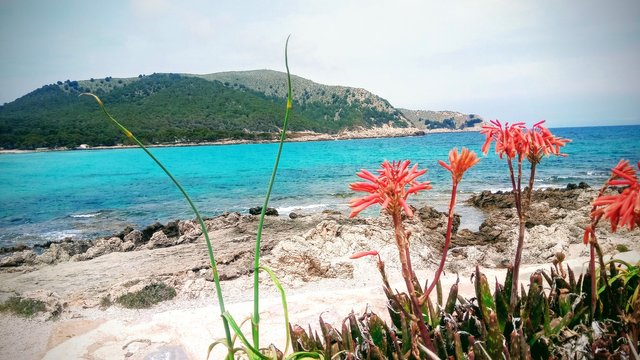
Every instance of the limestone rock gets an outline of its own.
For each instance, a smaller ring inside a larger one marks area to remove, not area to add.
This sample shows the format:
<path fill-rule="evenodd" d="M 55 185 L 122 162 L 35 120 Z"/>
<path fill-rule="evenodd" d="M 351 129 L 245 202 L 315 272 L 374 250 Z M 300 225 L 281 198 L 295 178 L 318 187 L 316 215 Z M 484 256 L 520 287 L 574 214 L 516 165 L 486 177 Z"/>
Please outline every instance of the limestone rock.
<path fill-rule="evenodd" d="M 155 223 L 146 227 L 142 230 L 142 240 L 143 242 L 147 242 L 151 237 L 154 234 L 158 231 L 163 229 L 164 227 L 165 226 L 158 222 Z"/>
<path fill-rule="evenodd" d="M 165 234 L 163 230 L 159 230 L 152 235 L 149 241 L 146 246 L 149 249 L 157 248 L 162 247 L 167 247 L 171 246 L 175 244 L 175 238 L 170 238 Z"/>
<path fill-rule="evenodd" d="M 124 241 L 121 246 L 121 250 L 124 252 L 131 251 L 135 249 L 135 244 L 131 241 Z"/>
<path fill-rule="evenodd" d="M 121 250 L 122 240 L 118 237 L 112 237 L 108 239 L 102 238 L 94 242 L 93 246 L 88 249 L 85 253 L 79 255 L 77 259 L 80 260 L 87 260 L 113 252 L 119 251 Z"/>
<path fill-rule="evenodd" d="M 56 263 L 60 261 L 68 261 L 71 257 L 69 253 L 59 244 L 51 244 L 49 248 L 41 254 L 36 257 L 36 262 L 46 264 L 52 264 Z"/>
<path fill-rule="evenodd" d="M 179 232 L 180 236 L 177 242 L 178 243 L 192 242 L 202 235 L 201 227 L 193 220 L 189 220 L 187 221 L 182 221 L 178 223 Z"/>
<path fill-rule="evenodd" d="M 448 214 L 446 213 L 437 211 L 434 207 L 427 206 L 415 211 L 419 218 L 426 227 L 432 230 L 440 229 L 443 234 L 446 232 L 446 228 L 448 219 Z M 454 214 L 454 218 L 452 226 L 452 232 L 454 235 L 457 231 L 461 220 L 460 215 Z"/>
<path fill-rule="evenodd" d="M 130 242 L 134 244 L 135 246 L 139 245 L 143 243 L 143 234 L 141 231 L 137 230 L 133 230 L 123 237 L 124 242 Z"/>
<path fill-rule="evenodd" d="M 180 234 L 179 224 L 179 220 L 169 222 L 164 228 L 163 231 L 167 237 L 178 237 Z"/>
<path fill-rule="evenodd" d="M 36 260 L 36 253 L 32 250 L 22 250 L 24 251 L 15 252 L 11 255 L 0 259 L 0 267 L 14 267 L 26 265 L 33 265 Z"/>

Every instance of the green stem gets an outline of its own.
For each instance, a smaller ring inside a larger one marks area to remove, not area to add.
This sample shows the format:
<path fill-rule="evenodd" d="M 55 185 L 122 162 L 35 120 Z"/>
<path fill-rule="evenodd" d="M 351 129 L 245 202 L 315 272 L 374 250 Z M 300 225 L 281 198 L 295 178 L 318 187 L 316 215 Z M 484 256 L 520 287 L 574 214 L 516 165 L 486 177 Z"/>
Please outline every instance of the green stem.
<path fill-rule="evenodd" d="M 274 166 L 268 186 L 267 193 L 262 208 L 257 231 L 254 264 L 254 282 L 253 286 L 254 292 L 254 308 L 252 320 L 252 335 L 254 347 L 259 349 L 259 324 L 260 320 L 259 309 L 259 274 L 260 266 L 261 240 L 264 218 L 275 179 L 282 150 L 286 134 L 289 116 L 292 105 L 292 99 L 291 80 L 288 62 L 287 51 L 289 38 L 288 36 L 285 47 L 285 63 L 287 74 L 288 89 L 286 109 L 282 131 L 280 138 L 278 150 L 275 161 Z"/>
<path fill-rule="evenodd" d="M 80 95 L 92 96 L 98 103 L 102 110 L 110 121 L 116 125 L 119 129 L 124 134 L 132 141 L 142 148 L 146 153 L 165 173 L 169 177 L 185 198 L 193 211 L 204 235 L 212 269 L 214 282 L 221 314 L 226 312 L 220 284 L 220 282 L 215 259 L 211 243 L 206 226 L 200 214 L 195 205 L 186 191 L 179 182 L 161 162 L 134 136 L 131 132 L 108 113 L 103 103 L 96 95 L 89 93 L 84 93 Z M 223 316 L 223 322 L 226 338 L 230 348 L 232 347 L 230 331 L 227 320 Z M 231 351 L 228 356 L 228 359 L 232 359 Z"/>
<path fill-rule="evenodd" d="M 452 234 L 452 226 L 454 218 L 454 210 L 456 201 L 457 189 L 458 184 L 454 181 L 452 189 L 451 199 L 450 200 L 448 218 L 445 241 L 440 262 L 435 274 L 432 282 L 429 287 L 424 293 L 421 300 L 421 303 L 429 297 L 430 293 L 437 284 L 442 273 L 447 256 L 448 248 L 449 248 Z"/>

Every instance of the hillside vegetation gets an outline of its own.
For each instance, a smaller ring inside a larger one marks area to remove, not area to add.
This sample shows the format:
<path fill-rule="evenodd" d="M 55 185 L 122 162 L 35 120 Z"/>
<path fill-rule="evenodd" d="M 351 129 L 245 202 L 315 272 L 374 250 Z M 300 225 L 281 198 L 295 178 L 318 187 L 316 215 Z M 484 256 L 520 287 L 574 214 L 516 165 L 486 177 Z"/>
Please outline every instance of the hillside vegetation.
<path fill-rule="evenodd" d="M 125 139 L 107 122 L 92 99 L 78 96 L 81 92 L 92 92 L 100 96 L 112 115 L 124 123 L 146 144 L 198 143 L 231 139 L 257 140 L 272 139 L 277 135 L 283 118 L 286 93 L 286 78 L 284 73 L 267 70 L 228 72 L 203 75 L 179 74 L 158 74 L 118 79 L 110 77 L 78 81 L 67 80 L 44 86 L 10 103 L 0 106 L 0 149 L 24 149 L 64 147 L 71 148 L 84 144 L 92 146 L 109 146 L 126 143 Z M 400 128 L 416 125 L 400 111 L 383 99 L 363 89 L 322 85 L 300 77 L 292 76 L 294 104 L 290 126 L 291 131 L 336 134 L 346 130 L 366 129 L 384 126 Z"/>
<path fill-rule="evenodd" d="M 483 119 L 477 115 L 473 114 L 465 114 L 453 111 L 433 111 L 417 110 L 399 109 L 405 118 L 411 122 L 412 126 L 422 129 L 434 130 L 435 129 L 453 129 L 457 130 L 470 129 L 480 129 Z"/>

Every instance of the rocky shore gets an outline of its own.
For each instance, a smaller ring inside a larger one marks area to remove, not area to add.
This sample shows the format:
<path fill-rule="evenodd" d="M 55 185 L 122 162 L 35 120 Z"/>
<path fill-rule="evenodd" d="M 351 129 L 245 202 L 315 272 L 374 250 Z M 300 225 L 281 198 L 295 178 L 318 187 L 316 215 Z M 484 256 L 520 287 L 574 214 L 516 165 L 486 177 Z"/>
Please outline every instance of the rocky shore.
<path fill-rule="evenodd" d="M 105 311 L 105 306 L 124 294 L 134 292 L 149 284 L 161 282 L 175 288 L 177 297 L 169 302 L 179 309 L 185 303 L 214 304 L 212 274 L 202 233 L 194 220 L 178 220 L 163 224 L 153 224 L 142 229 L 127 228 L 112 236 L 89 241 L 61 241 L 33 248 L 4 249 L 0 259 L 0 303 L 13 296 L 41 300 L 46 304 L 46 311 L 37 319 L 45 333 L 33 358 L 40 358 L 55 347 L 49 343 L 52 335 L 68 321 L 80 319 L 97 319 L 130 313 L 114 304 Z M 339 289 L 377 288 L 379 279 L 371 261 L 349 260 L 349 256 L 357 251 L 378 250 L 389 273 L 400 273 L 390 218 L 384 216 L 352 219 L 338 212 L 326 211 L 314 214 L 293 213 L 290 217 L 269 216 L 265 222 L 262 245 L 263 264 L 274 270 L 290 295 L 300 291 L 312 297 L 316 287 Z M 582 236 L 595 191 L 584 184 L 534 191 L 522 262 L 547 268 L 558 252 L 563 252 L 568 260 L 575 259 L 579 265 L 588 254 L 588 247 L 582 244 Z M 485 191 L 470 198 L 467 203 L 483 211 L 487 217 L 478 231 L 459 229 L 457 223 L 445 271 L 451 276 L 468 277 L 476 265 L 486 269 L 503 269 L 514 256 L 517 224 L 511 193 Z M 237 303 L 250 300 L 251 277 L 258 216 L 227 213 L 205 221 L 213 243 L 226 302 Z M 446 215 L 430 207 L 416 209 L 414 218 L 405 222 L 411 233 L 412 263 L 417 272 L 432 272 L 439 260 L 445 233 Z M 627 252 L 635 259 L 640 251 L 640 230 L 612 232 L 603 224 L 598 230 L 602 248 L 608 254 Z M 5 328 L 0 333 L 0 354 L 12 354 L 12 341 L 17 341 L 16 334 Z M 4 323 L 22 327 L 26 321 L 7 315 L 0 315 Z M 275 289 L 265 277 L 264 294 L 275 296 Z M 54 323 L 41 321 L 52 317 L 60 319 Z M 375 299 L 363 299 L 364 303 L 376 303 Z"/>
<path fill-rule="evenodd" d="M 319 133 L 310 131 L 296 132 L 288 132 L 286 142 L 293 142 L 324 141 L 362 139 L 371 138 L 385 138 L 398 137 L 421 136 L 431 133 L 470 131 L 478 131 L 477 129 L 465 130 L 450 130 L 446 129 L 424 130 L 412 127 L 402 128 L 398 128 L 385 125 L 380 127 L 366 128 L 360 128 L 352 130 L 345 130 L 335 134 Z M 254 140 L 232 139 L 225 139 L 217 141 L 192 143 L 188 142 L 182 143 L 152 144 L 145 145 L 150 148 L 161 147 L 178 147 L 199 146 L 224 145 L 266 143 L 272 143 L 279 142 L 279 138 L 274 138 L 270 140 Z M 11 149 L 4 149 L 0 148 L 0 154 L 14 154 L 34 152 L 60 151 L 77 150 L 95 150 L 108 149 L 137 148 L 137 145 L 94 146 L 89 146 L 84 144 L 74 149 L 64 147 L 58 148 L 40 148 L 33 150 Z"/>

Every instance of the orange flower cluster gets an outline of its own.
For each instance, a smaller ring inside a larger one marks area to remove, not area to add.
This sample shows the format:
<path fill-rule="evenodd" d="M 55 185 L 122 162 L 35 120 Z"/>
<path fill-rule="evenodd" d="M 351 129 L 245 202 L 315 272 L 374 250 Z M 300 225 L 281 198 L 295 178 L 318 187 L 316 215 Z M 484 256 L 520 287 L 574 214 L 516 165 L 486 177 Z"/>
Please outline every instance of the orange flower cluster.
<path fill-rule="evenodd" d="M 403 208 L 408 217 L 413 217 L 413 212 L 406 203 L 407 197 L 411 194 L 416 194 L 420 191 L 432 189 L 430 182 L 418 182 L 416 179 L 426 173 L 427 169 L 419 170 L 417 164 L 410 168 L 409 167 L 411 161 L 407 160 L 389 163 L 386 159 L 381 165 L 381 169 L 377 170 L 379 175 L 377 176 L 363 169 L 356 175 L 369 182 L 359 182 L 350 184 L 350 189 L 357 192 L 365 192 L 370 194 L 361 198 L 353 199 L 349 205 L 352 209 L 350 217 L 354 217 L 369 206 L 379 204 L 390 213 Z"/>
<path fill-rule="evenodd" d="M 539 162 L 542 156 L 556 155 L 557 156 L 568 156 L 565 154 L 560 153 L 560 148 L 570 142 L 570 140 L 554 136 L 547 128 L 543 126 L 544 120 L 533 125 L 531 129 L 527 131 L 527 143 L 525 149 L 529 159 L 532 162 Z"/>
<path fill-rule="evenodd" d="M 496 144 L 495 149 L 501 160 L 504 154 L 510 159 L 523 154 L 523 144 L 527 143 L 523 129 L 526 129 L 524 123 L 520 122 L 509 125 L 509 123 L 505 123 L 504 128 L 499 120 L 491 120 L 489 125 L 483 125 L 480 133 L 486 135 L 486 140 L 482 147 L 482 152 L 486 155 L 489 150 L 491 142 L 495 141 Z"/>
<path fill-rule="evenodd" d="M 554 136 L 547 128 L 543 126 L 544 120 L 533 125 L 531 129 L 527 129 L 522 122 L 511 124 L 507 123 L 503 126 L 498 120 L 491 120 L 489 125 L 484 125 L 480 133 L 485 135 L 486 139 L 481 151 L 486 155 L 490 147 L 491 142 L 496 142 L 496 153 L 502 158 L 504 154 L 509 159 L 513 159 L 517 156 L 522 157 L 526 157 L 532 162 L 538 163 L 543 155 L 548 156 L 550 155 L 567 156 L 560 153 L 560 148 L 570 141 L 570 140 Z"/>
<path fill-rule="evenodd" d="M 461 180 L 463 175 L 468 169 L 477 164 L 480 160 L 475 153 L 463 147 L 461 152 L 458 152 L 457 148 L 453 148 L 449 153 L 449 164 L 448 164 L 441 160 L 437 160 L 439 164 L 446 169 L 451 172 L 453 181 L 454 184 L 458 184 Z"/>
<path fill-rule="evenodd" d="M 594 210 L 591 217 L 597 218 L 604 216 L 611 224 L 612 231 L 615 232 L 618 226 L 627 227 L 630 231 L 636 226 L 640 226 L 640 183 L 637 177 L 636 172 L 627 160 L 621 160 L 616 167 L 612 169 L 612 175 L 610 179 L 607 183 L 608 186 L 620 186 L 625 188 L 620 193 L 613 195 L 602 195 L 595 199 L 593 204 Z M 637 165 L 640 170 L 640 160 Z"/>

